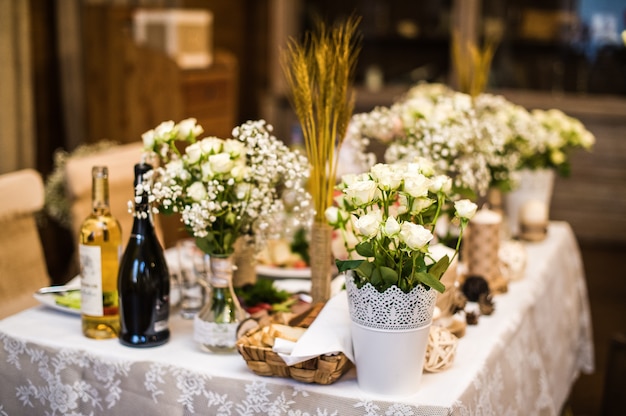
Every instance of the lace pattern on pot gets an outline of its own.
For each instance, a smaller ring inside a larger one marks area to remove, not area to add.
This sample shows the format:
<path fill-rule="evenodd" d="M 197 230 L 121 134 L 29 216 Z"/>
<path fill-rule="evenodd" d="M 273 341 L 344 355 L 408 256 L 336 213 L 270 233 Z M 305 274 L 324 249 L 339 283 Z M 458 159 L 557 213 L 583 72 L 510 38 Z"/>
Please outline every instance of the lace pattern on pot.
<path fill-rule="evenodd" d="M 352 273 L 347 273 L 346 278 L 346 285 L 351 319 L 355 323 L 366 327 L 384 330 L 404 330 L 420 328 L 430 324 L 432 320 L 437 293 L 434 289 L 428 289 L 422 285 L 418 285 L 407 294 L 396 286 L 391 287 L 382 293 L 368 283 L 359 289 L 354 283 Z"/>

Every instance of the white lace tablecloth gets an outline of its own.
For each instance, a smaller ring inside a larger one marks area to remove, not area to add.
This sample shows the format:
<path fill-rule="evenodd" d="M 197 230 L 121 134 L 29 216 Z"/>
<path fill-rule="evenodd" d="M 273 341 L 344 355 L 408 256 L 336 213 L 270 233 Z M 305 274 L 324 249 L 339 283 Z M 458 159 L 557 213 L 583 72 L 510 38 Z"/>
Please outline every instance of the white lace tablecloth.
<path fill-rule="evenodd" d="M 164 346 L 148 349 L 135 349 L 122 346 L 117 340 L 96 341 L 82 337 L 79 317 L 43 307 L 36 307 L 0 321 L 0 415 L 210 415 L 525 415 L 557 415 L 580 371 L 591 373 L 594 366 L 590 315 L 580 251 L 568 223 L 555 222 L 550 225 L 548 239 L 540 243 L 527 243 L 528 263 L 524 279 L 510 284 L 508 293 L 495 297 L 496 309 L 494 315 L 481 317 L 477 326 L 470 326 L 460 342 L 453 368 L 441 373 L 424 375 L 419 392 L 414 396 L 402 398 L 375 397 L 359 391 L 353 370 L 331 386 L 301 384 L 288 379 L 259 377 L 250 372 L 239 354 L 216 355 L 202 352 L 192 340 L 192 322 L 172 316 L 172 339 Z"/>

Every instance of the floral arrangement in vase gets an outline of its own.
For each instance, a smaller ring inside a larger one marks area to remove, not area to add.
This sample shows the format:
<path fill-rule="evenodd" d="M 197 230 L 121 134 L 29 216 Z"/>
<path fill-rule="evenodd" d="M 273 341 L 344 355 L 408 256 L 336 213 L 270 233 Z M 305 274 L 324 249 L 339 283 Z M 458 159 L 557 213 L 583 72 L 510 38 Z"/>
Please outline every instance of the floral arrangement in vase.
<path fill-rule="evenodd" d="M 531 113 L 536 123 L 542 128 L 543 132 L 534 146 L 522 147 L 522 167 L 528 168 L 532 170 L 540 168 L 553 168 L 560 176 L 569 176 L 571 169 L 569 158 L 571 152 L 576 149 L 582 149 L 590 151 L 595 143 L 595 136 L 577 119 L 567 115 L 560 110 L 556 109 L 543 110 L 535 109 Z"/>
<path fill-rule="evenodd" d="M 233 254 L 235 241 L 243 235 L 254 235 L 259 247 L 275 230 L 273 219 L 285 210 L 281 189 L 290 189 L 294 203 L 291 209 L 295 219 L 306 225 L 311 219 L 311 198 L 304 186 L 309 174 L 308 160 L 303 155 L 290 149 L 281 141 L 271 134 L 273 128 L 263 120 L 247 122 L 233 129 L 232 138 L 223 139 L 215 137 L 198 138 L 204 131 L 191 117 L 178 123 L 167 121 L 142 135 L 145 150 L 150 155 L 158 155 L 159 164 L 147 178 L 147 184 L 137 192 L 149 192 L 154 211 L 164 213 L 179 213 L 186 229 L 196 240 L 197 245 L 206 253 L 225 256 Z"/>
<path fill-rule="evenodd" d="M 289 190 L 291 203 L 292 224 L 298 222 L 305 224 L 312 218 L 310 194 L 303 188 L 310 171 L 307 159 L 298 152 L 293 151 L 271 134 L 272 127 L 263 120 L 249 121 L 233 129 L 232 138 L 223 139 L 215 137 L 198 138 L 204 131 L 192 117 L 177 124 L 172 121 L 165 122 L 142 135 L 147 156 L 157 155 L 158 166 L 147 175 L 142 185 L 137 186 L 136 195 L 148 193 L 155 212 L 179 213 L 186 230 L 195 238 L 196 244 L 205 254 L 205 266 L 211 290 L 206 302 L 194 318 L 194 339 L 206 350 L 212 352 L 230 352 L 235 350 L 236 331 L 245 314 L 234 292 L 232 280 L 234 268 L 235 244 L 240 237 L 254 236 L 255 248 L 260 249 L 268 238 L 278 235 L 276 220 L 286 209 L 281 190 Z"/>
<path fill-rule="evenodd" d="M 570 168 L 568 156 L 573 149 L 580 148 L 590 150 L 596 140 L 580 121 L 556 109 L 530 111 L 498 95 L 483 93 L 473 96 L 455 91 L 442 84 L 421 83 L 413 87 L 398 101 L 388 107 L 378 107 L 368 113 L 354 114 L 347 132 L 346 142 L 357 150 L 354 163 L 367 170 L 376 160 L 367 150 L 371 140 L 386 144 L 385 162 L 408 161 L 415 157 L 424 157 L 432 160 L 438 172 L 447 174 L 453 178 L 454 187 L 460 190 L 470 191 L 470 195 L 483 196 L 489 188 L 495 187 L 506 192 L 516 187 L 518 170 L 525 168 L 534 170 L 545 168 L 554 169 L 563 176 L 568 176 Z"/>
<path fill-rule="evenodd" d="M 430 244 L 433 240 L 437 221 L 444 210 L 453 205 L 454 216 L 459 223 L 460 229 L 454 256 L 458 251 L 464 229 L 478 207 L 467 199 L 452 201 L 452 179 L 445 175 L 435 175 L 432 164 L 424 159 L 418 162 L 387 164 L 375 164 L 368 173 L 344 175 L 338 189 L 343 193 L 337 198 L 337 205 L 326 209 L 326 217 L 330 225 L 340 232 L 348 253 L 348 258 L 336 260 L 339 271 L 353 270 L 356 274 L 355 281 L 357 288 L 369 283 L 381 293 L 394 285 L 407 293 L 420 284 L 443 293 L 445 288 L 440 279 L 452 260 L 447 255 L 438 259 L 434 258 L 430 250 Z"/>
<path fill-rule="evenodd" d="M 454 189 L 472 198 L 484 195 L 496 180 L 506 182 L 509 174 L 516 167 L 517 159 L 505 156 L 507 142 L 505 137 L 501 135 L 489 124 L 481 122 L 474 100 L 470 95 L 456 92 L 442 84 L 429 84 L 423 83 L 411 88 L 403 98 L 389 107 L 378 107 L 368 113 L 357 114 L 352 117 L 346 140 L 358 150 L 356 163 L 365 166 L 372 158 L 367 149 L 372 139 L 387 145 L 384 157 L 386 164 L 401 161 L 410 161 L 416 157 L 422 157 L 433 161 L 435 170 L 439 173 L 452 177 Z"/>

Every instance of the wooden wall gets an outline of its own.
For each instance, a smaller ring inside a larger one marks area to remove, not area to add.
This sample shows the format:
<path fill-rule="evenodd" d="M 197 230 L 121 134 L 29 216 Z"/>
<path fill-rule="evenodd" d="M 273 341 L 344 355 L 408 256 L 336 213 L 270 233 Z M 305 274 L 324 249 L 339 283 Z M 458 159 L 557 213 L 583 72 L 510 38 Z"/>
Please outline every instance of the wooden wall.
<path fill-rule="evenodd" d="M 551 219 L 569 221 L 578 238 L 585 241 L 601 243 L 626 243 L 626 98 L 615 96 L 556 94 L 526 91 L 500 91 L 511 101 L 529 108 L 559 108 L 567 114 L 581 120 L 584 124 L 596 137 L 596 144 L 591 152 L 581 150 L 574 152 L 571 159 L 572 165 L 571 177 L 566 178 L 557 177 L 551 208 Z"/>

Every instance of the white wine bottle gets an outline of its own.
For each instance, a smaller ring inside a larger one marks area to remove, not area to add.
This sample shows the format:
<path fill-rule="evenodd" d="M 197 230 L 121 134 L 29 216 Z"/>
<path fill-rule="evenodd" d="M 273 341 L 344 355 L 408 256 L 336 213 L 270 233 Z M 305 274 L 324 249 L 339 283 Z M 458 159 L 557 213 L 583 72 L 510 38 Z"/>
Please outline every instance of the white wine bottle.
<path fill-rule="evenodd" d="M 121 331 L 119 337 L 121 344 L 133 347 L 148 347 L 161 345 L 169 340 L 170 332 L 168 324 L 169 312 L 169 299 L 170 285 L 168 268 L 164 257 L 163 250 L 157 238 L 152 221 L 147 193 L 142 192 L 135 197 L 135 208 L 132 232 L 120 264 L 118 279 L 118 285 Z M 146 163 L 135 164 L 135 190 L 140 189 L 145 174 L 153 168 Z"/>
<path fill-rule="evenodd" d="M 92 212 L 84 221 L 81 227 L 79 238 L 79 249 L 81 284 L 81 305 L 82 327 L 83 334 L 89 338 L 102 339 L 114 338 L 118 336 L 120 327 L 118 305 L 117 279 L 122 246 L 121 228 L 119 222 L 111 214 L 109 200 L 108 167 L 104 166 L 95 166 L 92 170 Z"/>

